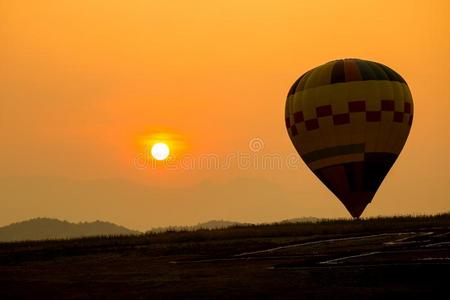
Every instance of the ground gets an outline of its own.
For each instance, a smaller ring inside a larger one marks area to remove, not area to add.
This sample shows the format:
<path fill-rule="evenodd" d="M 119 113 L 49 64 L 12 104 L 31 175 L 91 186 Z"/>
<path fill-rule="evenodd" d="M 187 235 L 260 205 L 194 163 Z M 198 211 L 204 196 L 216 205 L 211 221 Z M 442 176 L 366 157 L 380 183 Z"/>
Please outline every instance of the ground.
<path fill-rule="evenodd" d="M 55 241 L 8 243 L 0 244 L 0 299 L 230 299 L 335 299 L 434 298 L 447 292 L 448 275 L 450 271 L 450 214 L 431 217 L 382 218 L 363 220 L 338 220 L 304 224 L 283 224 L 237 227 L 219 230 L 201 230 L 193 232 L 171 232 L 130 237 L 102 237 Z"/>

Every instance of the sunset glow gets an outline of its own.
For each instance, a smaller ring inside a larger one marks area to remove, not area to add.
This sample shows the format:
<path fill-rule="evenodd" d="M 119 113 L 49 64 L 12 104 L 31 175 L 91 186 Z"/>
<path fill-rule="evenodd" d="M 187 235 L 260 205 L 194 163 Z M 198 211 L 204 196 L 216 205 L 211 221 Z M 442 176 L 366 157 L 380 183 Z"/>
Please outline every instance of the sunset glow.
<path fill-rule="evenodd" d="M 290 299 L 417 298 L 417 294 L 433 299 L 448 292 L 444 275 L 450 268 L 450 0 L 194 0 L 86 0 L 0 0 L 0 273 L 1 299 L 96 299 Z"/>
<path fill-rule="evenodd" d="M 403 151 L 364 216 L 434 213 L 448 211 L 450 204 L 450 137 L 447 123 L 450 117 L 449 61 L 450 45 L 450 2 L 445 0 L 427 1 L 349 0 L 277 1 L 120 1 L 116 0 L 66 1 L 18 1 L 0 1 L 0 39 L 5 46 L 0 49 L 0 131 L 1 149 L 0 222 L 4 225 L 23 219 L 46 215 L 75 221 L 105 219 L 142 230 L 155 226 L 196 224 L 209 219 L 228 219 L 245 222 L 267 222 L 306 216 L 330 218 L 348 216 L 345 209 L 303 162 L 287 168 L 289 158 L 300 158 L 287 135 L 284 116 L 286 96 L 294 81 L 310 69 L 332 60 L 351 57 L 383 63 L 400 73 L 407 82 L 414 100 L 414 123 Z M 152 155 L 152 146 L 158 143 L 166 144 L 170 152 L 162 162 Z M 270 165 L 276 165 L 275 158 L 283 162 L 282 168 L 260 168 L 264 155 Z M 22 188 L 28 183 L 34 188 Z"/>

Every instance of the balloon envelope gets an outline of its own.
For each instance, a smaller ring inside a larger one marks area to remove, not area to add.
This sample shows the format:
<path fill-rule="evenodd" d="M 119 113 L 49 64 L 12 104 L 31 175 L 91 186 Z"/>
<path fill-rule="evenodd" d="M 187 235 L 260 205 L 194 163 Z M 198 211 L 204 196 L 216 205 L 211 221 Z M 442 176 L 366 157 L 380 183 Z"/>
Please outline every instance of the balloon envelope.
<path fill-rule="evenodd" d="M 329 62 L 305 73 L 295 82 L 288 93 L 285 112 L 285 120 L 288 134 L 296 149 L 306 164 L 316 175 L 341 201 L 353 217 L 359 217 L 370 202 L 400 153 L 407 139 L 413 119 L 413 100 L 407 84 L 400 75 L 388 67 L 379 63 L 357 59 L 344 59 Z"/>

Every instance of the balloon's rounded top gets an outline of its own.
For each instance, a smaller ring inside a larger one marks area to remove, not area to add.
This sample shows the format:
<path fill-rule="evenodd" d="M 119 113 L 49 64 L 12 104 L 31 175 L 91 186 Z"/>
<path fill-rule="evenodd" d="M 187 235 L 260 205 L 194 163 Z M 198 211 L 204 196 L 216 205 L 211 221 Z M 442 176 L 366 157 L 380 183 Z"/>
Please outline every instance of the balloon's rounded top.
<path fill-rule="evenodd" d="M 289 92 L 288 96 L 300 91 L 311 88 L 337 83 L 356 81 L 381 80 L 394 81 L 405 83 L 407 82 L 396 72 L 383 64 L 371 61 L 353 58 L 347 58 L 345 59 L 340 59 L 328 62 L 304 73 L 292 86 Z"/>

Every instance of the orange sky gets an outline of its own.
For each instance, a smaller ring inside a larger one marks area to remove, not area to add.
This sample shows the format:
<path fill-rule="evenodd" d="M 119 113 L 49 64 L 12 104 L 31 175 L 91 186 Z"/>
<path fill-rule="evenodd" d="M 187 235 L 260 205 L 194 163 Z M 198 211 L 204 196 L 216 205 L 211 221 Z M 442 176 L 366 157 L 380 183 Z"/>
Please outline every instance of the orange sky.
<path fill-rule="evenodd" d="M 143 138 L 162 132 L 171 136 L 178 145 L 175 156 L 196 159 L 207 154 L 224 158 L 239 154 L 288 156 L 296 154 L 284 127 L 284 104 L 287 91 L 295 79 L 310 68 L 337 58 L 354 57 L 382 62 L 397 71 L 407 80 L 415 100 L 415 119 L 409 139 L 401 155 L 363 216 L 417 213 L 432 213 L 448 211 L 450 206 L 450 129 L 447 123 L 450 117 L 449 60 L 450 5 L 448 1 L 120 1 L 12 1 L 0 0 L 0 126 L 1 155 L 0 160 L 0 226 L 23 219 L 40 216 L 56 217 L 73 221 L 103 219 L 140 229 L 173 224 L 191 224 L 215 218 L 254 222 L 264 222 L 309 215 L 321 217 L 348 217 L 346 210 L 304 164 L 272 170 L 260 167 L 240 168 L 234 163 L 228 168 L 137 168 L 134 162 L 144 151 Z M 256 137 L 263 141 L 265 149 L 255 154 L 248 149 L 249 140 Z"/>

